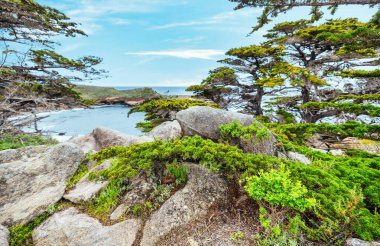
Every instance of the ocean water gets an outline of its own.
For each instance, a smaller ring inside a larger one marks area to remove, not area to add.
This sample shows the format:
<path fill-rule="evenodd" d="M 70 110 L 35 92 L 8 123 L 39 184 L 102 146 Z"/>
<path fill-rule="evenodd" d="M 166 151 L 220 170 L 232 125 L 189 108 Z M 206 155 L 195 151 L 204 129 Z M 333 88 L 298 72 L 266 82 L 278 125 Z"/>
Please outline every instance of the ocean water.
<path fill-rule="evenodd" d="M 44 133 L 49 134 L 60 141 L 65 141 L 71 138 L 71 137 L 84 135 L 89 133 L 94 129 L 98 127 L 104 127 L 108 128 L 132 135 L 144 135 L 141 131 L 135 127 L 136 123 L 144 121 L 144 113 L 139 112 L 132 114 L 128 117 L 129 107 L 118 105 L 96 107 L 89 109 L 77 109 L 57 111 L 42 113 L 38 114 L 38 116 L 48 116 L 40 120 L 37 124 L 38 129 Z M 22 129 L 27 132 L 33 132 L 35 127 L 29 126 Z"/>
<path fill-rule="evenodd" d="M 162 95 L 169 95 L 167 96 L 174 95 L 193 95 L 193 92 L 187 92 L 186 89 L 188 87 L 150 87 L 157 92 Z M 141 88 L 143 87 L 115 87 L 115 89 L 122 90 L 127 90 L 132 89 Z"/>

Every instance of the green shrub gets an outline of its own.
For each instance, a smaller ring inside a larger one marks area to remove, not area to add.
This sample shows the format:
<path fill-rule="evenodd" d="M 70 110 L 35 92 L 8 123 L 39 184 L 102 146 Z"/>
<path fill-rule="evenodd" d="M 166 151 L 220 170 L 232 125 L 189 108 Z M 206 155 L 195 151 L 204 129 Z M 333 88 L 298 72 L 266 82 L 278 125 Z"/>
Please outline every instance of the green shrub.
<path fill-rule="evenodd" d="M 306 187 L 301 184 L 301 181 L 295 181 L 290 179 L 290 172 L 285 170 L 284 166 L 282 164 L 279 170 L 271 170 L 265 173 L 261 170 L 258 176 L 252 176 L 247 178 L 247 183 L 245 187 L 244 187 L 250 197 L 258 201 L 265 201 L 272 205 L 288 207 L 293 208 L 299 211 L 303 212 L 307 209 L 315 205 L 316 202 L 314 198 L 308 198 L 308 191 Z"/>
<path fill-rule="evenodd" d="M 270 138 L 270 133 L 268 129 L 264 126 L 263 126 L 256 122 L 248 126 L 244 126 L 239 122 L 236 120 L 229 124 L 223 124 L 219 126 L 219 130 L 223 139 L 239 138 L 245 141 L 248 141 L 255 137 L 257 141 Z"/>
<path fill-rule="evenodd" d="M 259 170 L 263 170 L 263 173 L 278 169 L 280 173 L 275 173 L 266 179 L 273 181 L 273 177 L 281 173 L 280 165 L 284 165 L 291 174 L 291 189 L 298 181 L 302 184 L 301 189 L 305 186 L 309 194 L 300 197 L 305 199 L 314 198 L 316 203 L 313 209 L 308 209 L 306 214 L 297 210 L 306 225 L 303 229 L 305 234 L 312 240 L 324 242 L 337 242 L 336 235 L 347 235 L 351 233 L 358 236 L 364 235 L 367 239 L 380 237 L 380 232 L 374 228 L 380 228 L 380 223 L 375 214 L 380 208 L 380 157 L 365 158 L 361 157 L 338 157 L 312 150 L 302 146 L 296 145 L 282 138 L 282 144 L 285 150 L 290 150 L 305 154 L 314 162 L 310 165 L 305 165 L 297 162 L 264 155 L 246 153 L 242 150 L 236 147 L 203 139 L 197 136 L 167 142 L 158 140 L 154 142 L 140 144 L 127 147 L 112 147 L 100 151 L 91 157 L 95 160 L 100 161 L 115 157 L 115 160 L 110 168 L 93 174 L 95 178 L 107 179 L 111 181 L 128 179 L 142 172 L 149 176 L 154 175 L 154 167 L 159 164 L 172 163 L 176 160 L 180 162 L 194 162 L 207 167 L 213 171 L 221 171 L 230 176 L 239 177 L 242 182 L 251 176 L 256 176 L 260 179 Z M 305 204 L 293 202 L 292 197 L 285 198 L 286 203 L 280 205 L 290 205 L 301 210 L 305 209 Z M 360 225 L 352 226 L 355 221 L 369 221 Z M 368 213 L 359 213 L 363 209 L 367 209 Z M 288 179 L 283 173 L 280 177 Z M 165 200 L 160 195 L 160 201 Z M 366 236 L 361 232 L 367 231 Z M 171 193 L 168 188 L 166 193 Z M 152 200 L 153 204 L 158 200 Z"/>
<path fill-rule="evenodd" d="M 176 162 L 175 162 L 171 164 L 167 164 L 166 166 L 170 174 L 176 179 L 176 183 L 179 184 L 186 182 L 188 173 L 188 168 L 187 168 L 183 165 Z"/>

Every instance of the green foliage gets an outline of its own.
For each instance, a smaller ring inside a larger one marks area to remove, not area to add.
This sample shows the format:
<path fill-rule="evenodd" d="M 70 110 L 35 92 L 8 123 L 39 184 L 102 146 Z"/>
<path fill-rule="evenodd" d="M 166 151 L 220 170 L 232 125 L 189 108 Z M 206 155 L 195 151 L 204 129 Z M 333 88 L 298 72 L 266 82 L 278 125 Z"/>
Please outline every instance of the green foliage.
<path fill-rule="evenodd" d="M 55 213 L 55 211 L 59 209 L 59 205 L 52 205 L 48 207 L 47 211 L 38 216 L 37 218 L 26 224 L 17 225 L 10 228 L 9 227 L 10 237 L 10 246 L 18 246 L 25 245 L 25 242 L 31 238 L 33 230 L 46 220 L 49 216 Z"/>
<path fill-rule="evenodd" d="M 372 101 L 380 101 L 380 94 L 366 94 L 362 95 L 344 95 L 337 97 L 333 100 L 330 102 L 335 102 L 343 100 L 354 100 L 355 102 Z"/>
<path fill-rule="evenodd" d="M 131 210 L 133 215 L 136 216 L 140 216 L 143 210 L 143 208 L 141 204 L 137 204 L 133 206 L 132 206 Z"/>
<path fill-rule="evenodd" d="M 144 88 L 140 88 L 128 90 L 118 90 L 112 87 L 93 86 L 83 85 L 78 85 L 73 89 L 82 95 L 82 97 L 86 99 L 95 100 L 103 99 L 109 97 L 119 97 L 127 99 L 139 98 L 143 98 L 148 100 L 154 98 L 158 98 L 161 96 L 151 88 L 146 87 Z"/>
<path fill-rule="evenodd" d="M 0 136 L 0 150 L 12 149 L 16 149 L 28 146 L 42 145 L 46 145 L 58 143 L 56 141 L 48 138 L 47 139 L 40 135 L 26 134 L 18 134 L 14 135 L 6 134 Z"/>
<path fill-rule="evenodd" d="M 168 164 L 166 165 L 167 169 L 172 176 L 176 179 L 176 183 L 179 184 L 186 182 L 188 173 L 188 168 L 187 168 L 183 165 L 176 162 L 171 163 L 173 164 Z"/>
<path fill-rule="evenodd" d="M 235 243 L 240 243 L 240 242 L 244 237 L 244 233 L 240 231 L 239 231 L 232 233 L 230 236 L 231 241 L 233 241 Z"/>
<path fill-rule="evenodd" d="M 79 166 L 77 170 L 75 175 L 68 181 L 66 186 L 66 190 L 68 190 L 74 187 L 78 182 L 79 181 L 88 173 L 88 169 L 84 162 L 82 162 Z"/>
<path fill-rule="evenodd" d="M 265 173 L 261 170 L 258 176 L 252 176 L 247 178 L 247 183 L 245 187 L 244 187 L 247 192 L 249 196 L 255 200 L 261 201 L 265 201 L 272 205 L 290 207 L 302 212 L 310 208 L 315 205 L 316 201 L 312 198 L 308 198 L 308 191 L 306 187 L 302 185 L 300 181 L 295 182 L 290 179 L 290 172 L 285 170 L 285 167 L 282 165 L 279 170 L 271 170 Z"/>
<path fill-rule="evenodd" d="M 281 215 L 284 216 L 279 218 L 272 214 L 268 214 L 267 210 L 260 206 L 260 213 L 259 217 L 260 223 L 264 229 L 262 232 L 254 234 L 255 243 L 260 246 L 278 245 L 281 246 L 290 246 L 303 245 L 302 242 L 298 243 L 301 238 L 301 230 L 305 225 L 300 216 L 297 215 L 288 219 L 288 223 L 284 223 L 283 221 L 287 215 Z"/>
<path fill-rule="evenodd" d="M 135 112 L 146 112 L 146 119 L 149 120 L 161 117 L 161 118 L 165 118 L 160 115 L 159 116 L 159 111 L 166 111 L 164 112 L 173 111 L 177 112 L 183 110 L 184 110 L 190 107 L 195 106 L 204 106 L 217 107 L 217 105 L 213 104 L 208 104 L 204 102 L 199 100 L 185 99 L 163 99 L 161 100 L 153 100 L 149 102 L 143 104 L 143 105 L 132 108 L 129 112 L 129 114 L 131 114 Z"/>
<path fill-rule="evenodd" d="M 380 69 L 377 69 L 373 70 L 369 70 L 371 71 L 365 70 L 344 70 L 338 73 L 337 75 L 342 77 L 357 78 L 376 78 L 380 77 Z"/>
<path fill-rule="evenodd" d="M 380 224 L 374 213 L 380 206 L 380 199 L 378 195 L 380 191 L 380 157 L 371 158 L 355 157 L 337 157 L 311 150 L 305 147 L 293 144 L 287 140 L 280 138 L 285 149 L 294 151 L 304 154 L 313 160 L 313 164 L 308 165 L 275 157 L 245 153 L 241 149 L 225 144 L 218 143 L 196 136 L 170 142 L 158 141 L 125 147 L 111 147 L 94 154 L 92 158 L 99 161 L 113 157 L 119 161 L 114 161 L 112 166 L 108 169 L 95 174 L 98 178 L 110 179 L 111 183 L 117 180 L 124 180 L 143 172 L 149 176 L 154 174 L 154 167 L 160 163 L 173 163 L 174 159 L 180 162 L 194 162 L 205 166 L 214 171 L 221 171 L 238 177 L 244 181 L 247 177 L 259 175 L 258 170 L 263 170 L 264 173 L 284 165 L 291 174 L 292 185 L 300 182 L 308 191 L 308 198 L 316 198 L 316 204 L 306 217 L 300 212 L 301 217 L 307 226 L 303 228 L 310 239 L 328 242 L 334 239 L 334 235 L 342 233 L 353 233 L 359 236 L 362 230 L 367 232 L 366 237 L 376 238 L 380 236 Z M 362 225 L 359 230 L 358 225 L 352 226 L 354 221 L 371 221 Z M 370 213 L 360 213 L 361 209 L 367 209 Z M 301 204 L 298 208 L 303 208 Z"/>
<path fill-rule="evenodd" d="M 286 124 L 290 124 L 295 123 L 294 115 L 284 110 L 278 110 L 276 113 L 279 115 L 283 116 L 284 121 Z"/>
<path fill-rule="evenodd" d="M 156 118 L 158 119 L 153 119 L 149 121 L 145 122 L 140 122 L 136 124 L 136 128 L 140 128 L 142 132 L 149 132 L 159 125 L 166 121 L 166 119 Z"/>
<path fill-rule="evenodd" d="M 268 129 L 264 126 L 260 125 L 260 124 L 255 122 L 248 126 L 244 126 L 239 122 L 236 120 L 229 124 L 223 124 L 219 126 L 219 130 L 223 139 L 239 138 L 245 141 L 250 141 L 254 136 L 257 142 L 258 141 L 265 139 L 269 139 L 270 137 L 270 133 Z"/>
<path fill-rule="evenodd" d="M 90 202 L 89 209 L 90 213 L 99 214 L 103 214 L 107 213 L 113 208 L 117 205 L 119 197 L 124 189 L 123 185 L 124 181 L 122 178 L 118 179 L 111 180 L 107 187 L 101 192 L 99 196 Z"/>
<path fill-rule="evenodd" d="M 282 138 L 298 144 L 303 145 L 308 138 L 313 134 L 317 133 L 330 135 L 335 136 L 340 139 L 348 137 L 355 137 L 362 138 L 377 139 L 376 137 L 380 132 L 380 125 L 376 124 L 369 124 L 371 125 L 364 124 L 354 121 L 349 121 L 343 124 L 336 124 L 322 123 L 314 124 L 310 123 L 294 124 L 286 124 L 282 125 L 274 124 L 268 124 L 268 127 L 275 133 Z"/>
<path fill-rule="evenodd" d="M 171 120 L 172 115 L 177 112 L 188 108 L 194 106 L 207 106 L 216 108 L 219 106 L 215 104 L 210 104 L 199 100 L 185 99 L 163 99 L 159 100 L 153 100 L 144 104 L 140 106 L 134 107 L 129 111 L 128 115 L 137 112 L 146 112 L 145 117 L 146 122 L 142 122 L 138 123 L 136 127 L 142 127 L 144 132 L 148 132 L 152 130 L 156 126 L 165 121 Z"/>
<path fill-rule="evenodd" d="M 336 109 L 340 111 L 350 113 L 354 113 L 358 115 L 365 114 L 363 115 L 368 115 L 374 117 L 380 117 L 380 107 L 375 106 L 371 104 L 367 104 L 345 103 L 323 102 L 309 102 L 298 106 L 303 109 L 314 110 L 323 110 Z"/>

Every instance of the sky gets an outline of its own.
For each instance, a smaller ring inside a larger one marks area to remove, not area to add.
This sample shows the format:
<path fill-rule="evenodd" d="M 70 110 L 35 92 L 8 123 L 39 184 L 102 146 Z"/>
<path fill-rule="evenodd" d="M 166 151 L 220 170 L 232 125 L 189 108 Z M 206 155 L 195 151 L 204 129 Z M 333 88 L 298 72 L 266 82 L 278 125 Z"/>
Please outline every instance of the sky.
<path fill-rule="evenodd" d="M 261 43 L 264 40 L 262 36 L 268 28 L 281 21 L 290 21 L 308 17 L 309 8 L 300 8 L 279 16 L 273 23 L 253 34 L 248 36 L 252 28 L 256 23 L 256 19 L 261 13 L 260 9 L 249 8 L 237 11 L 233 10 L 235 4 L 225 0 L 78 0 L 37 0 L 40 4 L 54 7 L 63 12 L 75 22 L 81 23 L 80 28 L 87 33 L 89 37 L 63 38 L 57 38 L 61 45 L 56 50 L 69 58 L 75 58 L 87 55 L 95 55 L 103 58 L 103 62 L 98 68 L 106 69 L 109 73 L 107 78 L 83 83 L 92 85 L 107 86 L 186 86 L 200 83 L 207 75 L 209 71 L 221 65 L 216 62 L 224 57 L 224 53 L 232 48 Z M 334 17 L 339 18 L 356 17 L 366 22 L 378 9 L 359 6 L 344 6 L 339 9 Z M 331 17 L 326 14 L 326 18 Z"/>

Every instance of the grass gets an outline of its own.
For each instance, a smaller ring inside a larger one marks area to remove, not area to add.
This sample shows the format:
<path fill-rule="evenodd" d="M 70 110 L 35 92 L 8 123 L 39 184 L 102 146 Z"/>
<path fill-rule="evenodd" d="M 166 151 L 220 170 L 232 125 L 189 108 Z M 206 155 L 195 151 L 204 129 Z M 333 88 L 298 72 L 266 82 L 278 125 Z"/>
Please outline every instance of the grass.
<path fill-rule="evenodd" d="M 16 149 L 28 146 L 47 145 L 51 144 L 55 144 L 58 142 L 52 139 L 42 137 L 41 135 L 27 134 L 18 134 L 14 135 L 8 134 L 4 134 L 6 135 L 0 136 L 0 150 L 12 149 Z"/>
<path fill-rule="evenodd" d="M 74 88 L 75 91 L 80 93 L 82 97 L 83 98 L 87 100 L 97 100 L 109 97 L 122 97 L 127 99 L 138 98 L 143 98 L 148 99 L 153 98 L 159 96 L 159 94 L 152 89 L 147 87 L 128 90 L 118 90 L 114 88 L 110 87 L 91 86 L 87 86 L 81 85 Z"/>

